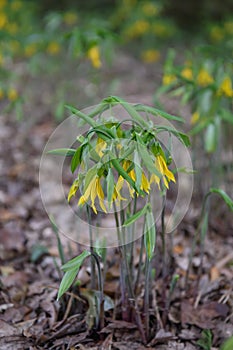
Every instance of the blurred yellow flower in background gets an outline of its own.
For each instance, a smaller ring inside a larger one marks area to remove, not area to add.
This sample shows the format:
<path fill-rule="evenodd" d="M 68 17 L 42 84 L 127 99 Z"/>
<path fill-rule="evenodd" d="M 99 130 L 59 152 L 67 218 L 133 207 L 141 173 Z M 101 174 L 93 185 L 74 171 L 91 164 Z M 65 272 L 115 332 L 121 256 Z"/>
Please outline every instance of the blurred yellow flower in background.
<path fill-rule="evenodd" d="M 47 52 L 51 55 L 55 55 L 59 53 L 61 51 L 61 47 L 60 44 L 54 41 L 53 41 L 49 43 L 47 48 Z"/>
<path fill-rule="evenodd" d="M 125 34 L 128 38 L 133 38 L 141 36 L 147 32 L 150 28 L 150 26 L 148 22 L 144 20 L 137 20 L 136 22 L 131 25 L 131 26 L 126 29 Z"/>
<path fill-rule="evenodd" d="M 227 34 L 231 34 L 229 35 L 233 34 L 233 21 L 228 21 L 224 23 L 224 28 Z"/>
<path fill-rule="evenodd" d="M 158 14 L 159 12 L 157 6 L 151 2 L 145 2 L 147 3 L 143 4 L 142 8 L 142 12 L 147 16 L 154 16 Z"/>
<path fill-rule="evenodd" d="M 4 98 L 4 92 L 2 88 L 0 88 L 0 100 Z"/>
<path fill-rule="evenodd" d="M 200 115 L 198 111 L 196 111 L 192 114 L 190 123 L 193 125 L 194 124 L 200 119 Z"/>
<path fill-rule="evenodd" d="M 224 78 L 217 92 L 217 95 L 222 96 L 220 95 L 225 95 L 227 97 L 233 97 L 233 93 L 232 84 L 231 78 L 227 76 L 227 77 Z"/>
<path fill-rule="evenodd" d="M 222 28 L 218 26 L 215 26 L 211 28 L 210 35 L 211 39 L 215 42 L 219 42 L 219 41 L 223 40 L 224 36 L 224 32 Z"/>
<path fill-rule="evenodd" d="M 63 19 L 65 24 L 70 25 L 74 25 L 77 21 L 78 17 L 76 13 L 72 12 L 66 12 L 64 15 Z"/>
<path fill-rule="evenodd" d="M 205 87 L 213 83 L 214 81 L 213 77 L 209 74 L 207 70 L 203 69 L 201 69 L 198 74 L 197 78 L 197 82 L 201 87 Z"/>
<path fill-rule="evenodd" d="M 18 99 L 18 93 L 16 89 L 14 88 L 10 88 L 7 92 L 7 96 L 9 100 L 13 102 L 14 101 Z"/>
<path fill-rule="evenodd" d="M 37 51 L 37 45 L 34 43 L 30 44 L 28 44 L 25 48 L 24 50 L 25 54 L 26 57 L 30 57 L 36 53 Z"/>
<path fill-rule="evenodd" d="M 186 79 L 191 80 L 193 79 L 193 72 L 191 68 L 185 67 L 187 68 L 184 68 L 181 72 L 181 76 Z"/>
<path fill-rule="evenodd" d="M 100 54 L 99 48 L 98 46 L 94 46 L 90 48 L 87 52 L 87 56 L 90 60 L 93 66 L 93 67 L 98 68 L 100 68 L 102 64 L 101 65 Z"/>
<path fill-rule="evenodd" d="M 149 49 L 144 51 L 143 51 L 141 56 L 143 61 L 146 63 L 151 63 L 159 61 L 161 57 L 161 55 L 159 51 L 154 49 Z"/>
<path fill-rule="evenodd" d="M 7 22 L 8 22 L 7 17 L 5 13 L 1 12 L 0 15 L 0 29 L 2 29 L 6 26 Z"/>
<path fill-rule="evenodd" d="M 7 0 L 0 0 L 0 9 L 4 8 L 7 2 Z"/>
<path fill-rule="evenodd" d="M 11 6 L 12 10 L 17 11 L 22 7 L 22 2 L 17 0 L 16 1 L 12 1 L 11 4 Z"/>
<path fill-rule="evenodd" d="M 166 86 L 167 85 L 169 85 L 173 83 L 177 80 L 176 76 L 172 74 L 165 74 L 163 77 L 162 84 Z"/>

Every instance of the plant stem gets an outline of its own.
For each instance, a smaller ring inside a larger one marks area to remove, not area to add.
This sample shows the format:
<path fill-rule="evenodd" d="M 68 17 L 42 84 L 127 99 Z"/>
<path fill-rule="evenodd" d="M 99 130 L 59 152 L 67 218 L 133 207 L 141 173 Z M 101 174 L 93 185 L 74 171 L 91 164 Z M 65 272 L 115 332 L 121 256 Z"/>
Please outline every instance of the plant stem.
<path fill-rule="evenodd" d="M 93 257 L 97 267 L 98 275 L 98 285 L 100 293 L 100 316 L 99 314 L 100 321 L 99 326 L 101 330 L 104 326 L 104 297 L 103 282 L 102 277 L 100 264 L 99 260 L 99 256 L 94 252 L 92 252 L 92 257 Z"/>
<path fill-rule="evenodd" d="M 89 228 L 89 233 L 90 247 L 90 251 L 92 255 L 91 256 L 91 289 L 95 289 L 96 285 L 95 270 L 95 261 L 93 257 L 94 252 L 93 241 L 92 229 L 91 220 L 91 215 L 90 208 L 87 204 L 86 207 L 87 213 Z"/>
<path fill-rule="evenodd" d="M 141 240 L 140 252 L 138 268 L 137 273 L 137 275 L 134 287 L 134 292 L 136 295 L 137 288 L 140 281 L 142 266 L 143 249 L 144 245 L 144 235 L 142 235 Z M 145 229 L 145 227 L 146 221 L 144 216 L 143 233 Z"/>
<path fill-rule="evenodd" d="M 146 337 L 148 341 L 149 339 L 150 334 L 149 329 L 149 299 L 150 281 L 150 262 L 148 258 L 146 258 L 145 267 L 145 285 L 144 304 L 144 309 L 145 319 Z"/>

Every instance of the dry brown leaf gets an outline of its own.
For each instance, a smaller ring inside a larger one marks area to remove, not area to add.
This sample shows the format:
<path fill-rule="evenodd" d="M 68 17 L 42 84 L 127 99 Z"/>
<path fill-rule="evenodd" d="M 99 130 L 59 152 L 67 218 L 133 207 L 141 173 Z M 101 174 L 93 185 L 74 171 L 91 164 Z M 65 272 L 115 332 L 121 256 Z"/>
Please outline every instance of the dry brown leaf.
<path fill-rule="evenodd" d="M 181 302 L 181 315 L 182 325 L 188 324 L 192 324 L 198 326 L 199 328 L 206 329 L 213 329 L 215 325 L 215 321 L 214 323 L 215 318 L 220 317 L 226 317 L 228 312 L 229 312 L 229 308 L 227 305 L 218 303 L 219 302 L 209 302 L 203 305 L 201 305 L 196 308 L 194 308 L 192 304 L 191 305 L 189 301 L 185 300 Z"/>

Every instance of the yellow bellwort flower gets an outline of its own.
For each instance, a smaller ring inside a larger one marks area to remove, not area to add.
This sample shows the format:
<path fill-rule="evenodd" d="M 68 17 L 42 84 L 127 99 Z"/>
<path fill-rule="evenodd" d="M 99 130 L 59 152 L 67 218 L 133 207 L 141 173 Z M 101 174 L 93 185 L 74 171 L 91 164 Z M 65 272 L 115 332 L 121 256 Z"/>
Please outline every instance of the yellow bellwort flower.
<path fill-rule="evenodd" d="M 165 74 L 163 77 L 162 84 L 165 86 L 169 85 L 175 82 L 176 80 L 176 76 L 172 74 Z"/>
<path fill-rule="evenodd" d="M 159 61 L 159 60 L 161 56 L 159 51 L 154 49 L 150 49 L 143 51 L 141 56 L 143 61 L 143 62 L 148 63 L 153 63 Z"/>
<path fill-rule="evenodd" d="M 158 155 L 156 158 L 155 162 L 155 166 L 162 176 L 163 181 L 166 188 L 169 188 L 169 185 L 168 185 L 170 181 L 176 182 L 175 178 L 173 174 L 168 168 L 166 163 L 164 159 L 161 155 Z M 160 181 L 159 177 L 155 174 L 152 174 L 150 181 L 150 183 L 155 182 L 158 186 L 160 190 Z"/>
<path fill-rule="evenodd" d="M 61 47 L 60 47 L 59 43 L 58 43 L 54 41 L 53 41 L 51 42 L 50 42 L 47 48 L 47 52 L 51 55 L 55 55 L 59 53 L 61 51 Z"/>
<path fill-rule="evenodd" d="M 90 60 L 94 68 L 100 68 L 102 64 L 100 58 L 100 53 L 99 48 L 98 46 L 94 46 L 90 48 L 87 52 L 87 56 Z"/>
<path fill-rule="evenodd" d="M 18 93 L 16 89 L 14 88 L 10 88 L 7 92 L 7 96 L 9 100 L 13 102 L 14 101 L 18 99 Z"/>
<path fill-rule="evenodd" d="M 79 181 L 77 180 L 75 180 L 72 185 L 69 191 L 68 197 L 68 201 L 69 203 L 71 199 L 74 195 L 75 196 L 76 193 L 79 187 Z"/>
<path fill-rule="evenodd" d="M 219 96 L 224 95 L 227 97 L 233 97 L 233 93 L 232 84 L 231 78 L 227 76 L 227 77 L 224 78 L 217 92 L 218 97 Z"/>
<path fill-rule="evenodd" d="M 100 158 L 102 158 L 104 154 L 103 152 L 106 148 L 107 147 L 107 143 L 100 138 L 98 136 L 95 148 L 96 153 L 98 154 Z"/>
<path fill-rule="evenodd" d="M 199 86 L 204 87 L 205 87 L 213 83 L 214 81 L 213 77 L 209 74 L 207 70 L 203 69 L 201 69 L 198 74 L 197 78 L 197 82 Z"/>
<path fill-rule="evenodd" d="M 181 72 L 181 76 L 186 79 L 191 80 L 193 79 L 193 73 L 191 68 L 188 67 L 184 68 Z"/>
<path fill-rule="evenodd" d="M 97 176 L 94 176 L 92 180 L 91 180 L 84 193 L 80 198 L 78 204 L 80 206 L 81 206 L 88 202 L 89 198 L 91 201 L 91 206 L 96 215 L 97 214 L 97 210 L 95 206 L 95 201 L 96 197 L 98 197 L 100 206 L 102 210 L 106 213 L 107 213 L 103 200 L 104 200 L 104 194 L 100 181 L 100 177 L 96 175 Z"/>
<path fill-rule="evenodd" d="M 196 111 L 192 114 L 190 123 L 193 125 L 193 124 L 197 123 L 197 122 L 200 118 L 200 113 L 197 111 Z"/>
<path fill-rule="evenodd" d="M 69 25 L 73 25 L 77 22 L 77 18 L 78 18 L 76 13 L 72 12 L 66 12 L 64 15 L 63 19 L 65 24 Z"/>

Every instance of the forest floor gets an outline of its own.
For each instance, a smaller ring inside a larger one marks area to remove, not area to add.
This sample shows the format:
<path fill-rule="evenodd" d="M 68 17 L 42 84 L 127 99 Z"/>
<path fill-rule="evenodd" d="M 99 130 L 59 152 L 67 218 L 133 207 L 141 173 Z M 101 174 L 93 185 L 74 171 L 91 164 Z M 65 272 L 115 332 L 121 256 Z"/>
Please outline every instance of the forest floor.
<path fill-rule="evenodd" d="M 39 165 L 44 146 L 56 126 L 56 122 L 52 115 L 50 103 L 55 81 L 47 80 L 44 76 L 32 79 L 27 79 L 26 89 L 29 95 L 26 104 L 25 116 L 22 121 L 16 121 L 13 116 L 0 115 L 0 290 L 0 349 L 6 350 L 37 349 L 114 349 L 172 349 L 177 350 L 218 349 L 225 339 L 233 335 L 233 221 L 225 204 L 220 205 L 216 211 L 211 214 L 201 274 L 198 278 L 200 262 L 200 250 L 196 249 L 189 279 L 188 290 L 184 290 L 184 278 L 187 270 L 188 260 L 194 235 L 200 214 L 200 197 L 196 194 L 184 219 L 175 231 L 170 259 L 173 273 L 179 274 L 180 279 L 170 301 L 170 306 L 164 321 L 164 294 L 168 293 L 169 280 L 164 282 L 158 267 L 156 273 L 156 278 L 152 283 L 150 307 L 151 339 L 143 345 L 140 333 L 135 323 L 121 320 L 118 306 L 105 312 L 105 327 L 100 331 L 89 328 L 88 316 L 91 305 L 91 299 L 89 267 L 85 264 L 78 275 L 82 285 L 75 289 L 61 302 L 56 301 L 61 275 L 56 267 L 61 265 L 57 245 L 57 239 L 41 200 L 39 184 Z M 146 67 L 127 54 L 121 54 L 111 68 L 103 69 L 102 80 L 98 86 L 91 84 L 88 91 L 94 90 L 94 97 L 83 98 L 79 95 L 78 100 L 82 102 L 81 108 L 90 103 L 95 104 L 99 100 L 111 94 L 116 94 L 131 102 L 140 102 L 152 105 L 152 95 L 161 78 L 160 65 L 154 71 L 151 66 Z M 117 305 L 119 285 L 119 256 L 114 248 L 108 250 L 104 293 Z M 81 247 L 64 236 L 60 236 L 68 259 L 80 252 Z M 180 111 L 177 100 L 167 100 L 165 102 L 166 111 L 179 114 L 189 113 L 188 109 Z M 84 74 L 76 82 L 80 87 L 80 95 L 85 85 L 90 85 Z M 141 282 L 137 298 L 140 306 L 143 293 L 143 280 Z M 115 83 L 110 86 L 104 82 L 111 82 L 114 76 Z M 203 346 L 196 344 L 201 338 Z M 26 82 L 22 79 L 22 88 Z M 135 270 L 138 262 L 135 258 Z"/>

